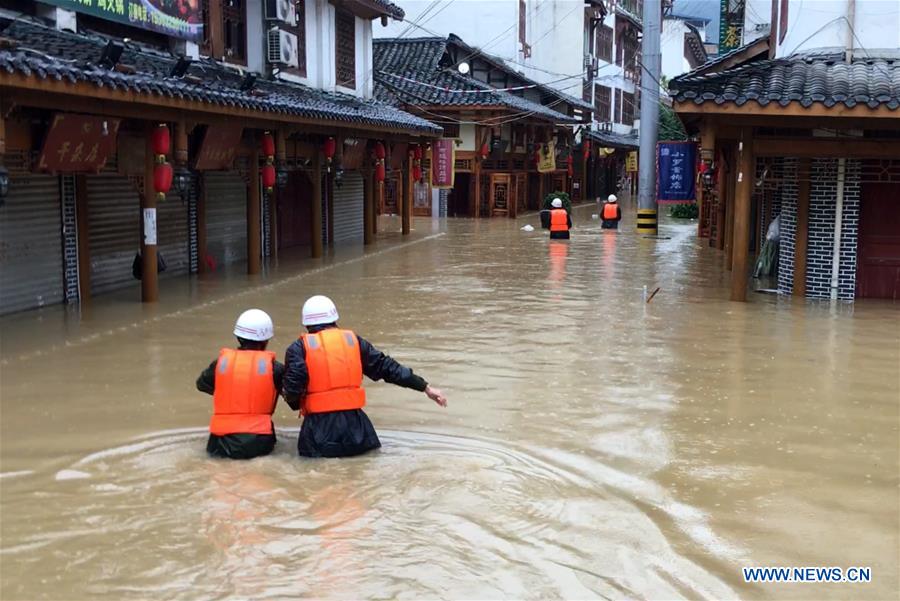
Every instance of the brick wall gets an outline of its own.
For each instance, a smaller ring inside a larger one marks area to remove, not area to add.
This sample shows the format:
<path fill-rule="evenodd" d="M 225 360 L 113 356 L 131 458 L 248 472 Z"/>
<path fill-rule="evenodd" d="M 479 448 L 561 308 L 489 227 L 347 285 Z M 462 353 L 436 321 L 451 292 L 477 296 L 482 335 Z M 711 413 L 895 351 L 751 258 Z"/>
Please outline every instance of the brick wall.
<path fill-rule="evenodd" d="M 60 177 L 61 191 L 63 238 L 64 295 L 66 303 L 79 301 L 78 252 L 76 210 L 76 196 L 75 175 L 68 174 Z"/>
<path fill-rule="evenodd" d="M 780 235 L 778 285 L 779 292 L 786 294 L 791 294 L 793 290 L 793 277 L 797 222 L 798 172 L 799 162 L 797 158 L 788 157 L 784 159 L 782 174 L 784 178 L 780 196 Z"/>

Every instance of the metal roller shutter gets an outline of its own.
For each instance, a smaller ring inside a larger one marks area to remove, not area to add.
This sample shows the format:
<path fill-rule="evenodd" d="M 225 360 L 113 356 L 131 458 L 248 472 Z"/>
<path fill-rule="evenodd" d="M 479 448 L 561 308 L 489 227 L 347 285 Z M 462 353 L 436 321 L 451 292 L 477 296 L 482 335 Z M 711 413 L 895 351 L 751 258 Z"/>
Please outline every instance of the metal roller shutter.
<path fill-rule="evenodd" d="M 165 260 L 167 268 L 161 277 L 184 275 L 189 274 L 190 260 L 188 242 L 189 229 L 188 224 L 188 209 L 187 202 L 183 203 L 178 193 L 170 193 L 165 201 L 158 203 L 157 215 L 158 221 L 158 235 L 159 251 Z"/>
<path fill-rule="evenodd" d="M 59 177 L 27 174 L 22 176 L 12 175 L 10 179 L 9 192 L 4 206 L 0 208 L 0 315 L 62 302 L 64 295 L 64 284 Z"/>
<path fill-rule="evenodd" d="M 363 177 L 359 172 L 349 171 L 344 174 L 342 186 L 338 188 L 335 184 L 334 191 L 334 222 L 333 227 L 335 244 L 363 242 L 364 236 L 364 211 L 363 207 L 364 191 Z"/>
<path fill-rule="evenodd" d="M 140 249 L 140 197 L 133 184 L 127 177 L 110 174 L 86 176 L 88 203 L 91 270 L 91 293 L 94 295 L 137 284 L 132 274 L 132 266 L 136 254 Z"/>
<path fill-rule="evenodd" d="M 246 198 L 247 188 L 245 183 L 238 173 L 230 172 L 207 172 L 205 176 L 205 199 L 207 242 L 207 252 L 220 264 L 225 264 L 247 260 L 247 245 Z"/>

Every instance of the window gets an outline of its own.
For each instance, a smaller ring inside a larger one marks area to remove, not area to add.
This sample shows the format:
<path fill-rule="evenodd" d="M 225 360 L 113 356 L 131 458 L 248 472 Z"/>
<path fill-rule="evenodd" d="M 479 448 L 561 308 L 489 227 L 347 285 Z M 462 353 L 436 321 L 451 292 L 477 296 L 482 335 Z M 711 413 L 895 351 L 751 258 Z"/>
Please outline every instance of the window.
<path fill-rule="evenodd" d="M 621 122 L 626 125 L 634 125 L 635 103 L 635 95 L 633 94 L 622 92 L 622 118 Z"/>
<path fill-rule="evenodd" d="M 595 120 L 598 122 L 609 122 L 611 119 L 611 88 L 599 85 L 595 85 Z"/>
<path fill-rule="evenodd" d="M 440 123 L 440 124 L 444 131 L 442 135 L 443 138 L 460 138 L 460 127 L 458 123 L 452 122 L 448 122 L 446 123 Z"/>
<path fill-rule="evenodd" d="M 602 25 L 599 29 L 596 54 L 599 59 L 611 63 L 613 60 L 613 30 L 610 26 Z"/>
<path fill-rule="evenodd" d="M 246 0 L 224 0 L 222 4 L 224 56 L 227 60 L 239 63 L 246 64 Z"/>
<path fill-rule="evenodd" d="M 355 47 L 356 27 L 355 18 L 351 13 L 341 10 L 336 10 L 336 40 L 335 44 L 336 60 L 336 82 L 339 86 L 356 89 L 355 75 Z"/>
<path fill-rule="evenodd" d="M 623 109 L 623 98 L 621 89 L 616 89 L 615 94 L 615 102 L 614 113 L 615 111 L 614 119 L 615 123 L 622 123 Z"/>

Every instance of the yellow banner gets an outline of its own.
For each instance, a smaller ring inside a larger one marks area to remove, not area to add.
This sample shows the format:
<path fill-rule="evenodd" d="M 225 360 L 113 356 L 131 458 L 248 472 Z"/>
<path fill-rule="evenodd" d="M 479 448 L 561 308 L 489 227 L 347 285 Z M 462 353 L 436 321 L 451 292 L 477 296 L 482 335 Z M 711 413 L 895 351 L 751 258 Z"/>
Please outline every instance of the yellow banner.
<path fill-rule="evenodd" d="M 537 165 L 537 169 L 539 173 L 546 173 L 556 171 L 555 146 L 555 141 L 551 141 L 539 150 L 540 155 L 540 159 Z"/>
<path fill-rule="evenodd" d="M 637 151 L 633 151 L 628 153 L 626 157 L 626 172 L 633 173 L 638 172 L 638 155 Z"/>

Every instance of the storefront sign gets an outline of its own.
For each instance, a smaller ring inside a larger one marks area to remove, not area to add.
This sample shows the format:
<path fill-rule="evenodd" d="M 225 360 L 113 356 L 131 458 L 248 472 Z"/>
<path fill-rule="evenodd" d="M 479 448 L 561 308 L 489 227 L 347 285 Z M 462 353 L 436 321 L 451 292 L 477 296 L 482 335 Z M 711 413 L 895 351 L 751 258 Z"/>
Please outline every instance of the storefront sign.
<path fill-rule="evenodd" d="M 741 46 L 744 26 L 745 0 L 720 0 L 720 24 L 719 51 L 720 55 Z"/>
<path fill-rule="evenodd" d="M 432 143 L 432 164 L 431 168 L 432 176 L 432 186 L 435 188 L 451 188 L 454 186 L 455 162 L 455 139 L 441 139 Z"/>
<path fill-rule="evenodd" d="M 200 0 L 43 0 L 47 3 L 69 10 L 165 34 L 170 36 L 197 42 L 201 42 L 203 38 L 203 20 Z"/>
<path fill-rule="evenodd" d="M 196 170 L 231 170 L 242 135 L 242 128 L 224 125 L 209 125 L 205 133 L 195 167 Z"/>
<path fill-rule="evenodd" d="M 40 170 L 52 172 L 99 172 L 106 163 L 108 157 L 115 154 L 118 128 L 120 123 L 119 119 L 108 119 L 70 114 L 56 114 L 44 142 L 38 164 Z"/>
<path fill-rule="evenodd" d="M 552 172 L 556 170 L 556 156 L 555 141 L 550 141 L 550 142 L 542 146 L 539 151 L 539 160 L 537 166 L 537 172 L 544 173 Z"/>
<path fill-rule="evenodd" d="M 632 151 L 627 154 L 625 163 L 626 167 L 626 172 L 631 173 L 636 173 L 638 170 L 638 155 L 637 151 Z"/>
<path fill-rule="evenodd" d="M 695 190 L 696 142 L 662 142 L 657 145 L 658 178 L 657 182 L 658 198 L 659 202 L 693 202 L 696 198 Z"/>
<path fill-rule="evenodd" d="M 157 217 L 155 208 L 145 208 L 143 211 L 143 222 L 144 244 L 146 246 L 152 246 L 157 245 Z"/>

